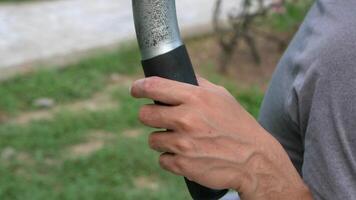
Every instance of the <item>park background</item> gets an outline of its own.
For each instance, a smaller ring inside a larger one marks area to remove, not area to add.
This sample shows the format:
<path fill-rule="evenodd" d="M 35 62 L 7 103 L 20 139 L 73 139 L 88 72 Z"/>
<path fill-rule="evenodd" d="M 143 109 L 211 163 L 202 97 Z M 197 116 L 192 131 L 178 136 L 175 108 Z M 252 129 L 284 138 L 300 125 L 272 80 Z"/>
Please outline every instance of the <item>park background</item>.
<path fill-rule="evenodd" d="M 166 199 L 175 200 L 190 199 L 183 180 L 160 169 L 157 162 L 157 153 L 149 150 L 146 140 L 148 135 L 152 130 L 141 125 L 137 119 L 138 108 L 149 101 L 130 98 L 129 89 L 133 81 L 143 76 L 138 48 L 134 38 L 134 31 L 129 0 L 0 0 L 0 199 L 24 199 L 28 200 L 49 199 L 112 199 L 129 200 L 133 199 L 162 200 Z M 256 117 L 270 78 L 281 55 L 310 7 L 311 1 L 278 1 L 278 5 L 270 7 L 265 3 L 261 14 L 255 0 L 247 1 L 228 0 L 222 1 L 221 17 L 219 22 L 213 23 L 214 8 L 216 1 L 200 0 L 177 0 L 179 19 L 187 46 L 197 73 L 215 83 L 225 86 L 248 111 Z M 252 39 L 255 49 L 251 49 L 251 43 L 242 35 L 247 32 Z M 242 8 L 245 2 L 250 3 L 245 14 Z M 249 28 L 244 28 L 247 20 Z"/>

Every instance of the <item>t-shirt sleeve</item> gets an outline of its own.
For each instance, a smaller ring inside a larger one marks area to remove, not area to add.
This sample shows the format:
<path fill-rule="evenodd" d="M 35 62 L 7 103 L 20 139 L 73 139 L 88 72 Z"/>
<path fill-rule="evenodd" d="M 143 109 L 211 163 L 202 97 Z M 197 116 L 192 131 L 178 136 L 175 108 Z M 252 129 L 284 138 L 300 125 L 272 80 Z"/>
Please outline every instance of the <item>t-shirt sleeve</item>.
<path fill-rule="evenodd" d="M 299 123 L 304 143 L 304 156 L 302 168 L 302 174 L 303 178 L 312 191 L 316 199 L 356 199 L 356 87 L 356 40 L 355 33 L 340 30 L 336 34 L 325 39 L 322 49 L 318 58 L 313 61 L 303 77 L 303 81 L 295 83 L 294 87 L 297 94 L 298 102 L 298 106 Z"/>
<path fill-rule="evenodd" d="M 356 199 L 356 29 L 355 12 L 346 9 L 346 5 L 332 4 L 322 4 L 314 6 L 314 10 L 299 31 L 281 60 L 273 77 L 262 106 L 259 120 L 262 126 L 268 131 L 281 143 L 305 182 L 313 193 L 314 199 L 319 200 L 332 200 L 336 199 L 351 200 Z M 321 19 L 321 11 L 325 12 Z"/>

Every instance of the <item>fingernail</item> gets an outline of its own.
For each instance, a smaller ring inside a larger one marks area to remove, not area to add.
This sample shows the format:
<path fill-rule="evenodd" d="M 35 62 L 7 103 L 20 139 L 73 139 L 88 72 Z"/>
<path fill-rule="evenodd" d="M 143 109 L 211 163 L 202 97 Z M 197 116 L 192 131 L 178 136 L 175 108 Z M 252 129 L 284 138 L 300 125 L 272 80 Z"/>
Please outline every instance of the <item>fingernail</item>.
<path fill-rule="evenodd" d="M 136 81 L 135 81 L 134 85 L 139 87 L 140 88 L 141 88 L 143 83 L 145 80 L 146 79 L 140 79 Z"/>
<path fill-rule="evenodd" d="M 137 94 L 141 91 L 142 85 L 144 81 L 144 79 L 141 79 L 137 80 L 133 83 L 131 88 L 130 89 L 130 95 L 131 93 L 134 97 L 138 95 Z M 134 91 L 132 90 L 135 89 Z"/>

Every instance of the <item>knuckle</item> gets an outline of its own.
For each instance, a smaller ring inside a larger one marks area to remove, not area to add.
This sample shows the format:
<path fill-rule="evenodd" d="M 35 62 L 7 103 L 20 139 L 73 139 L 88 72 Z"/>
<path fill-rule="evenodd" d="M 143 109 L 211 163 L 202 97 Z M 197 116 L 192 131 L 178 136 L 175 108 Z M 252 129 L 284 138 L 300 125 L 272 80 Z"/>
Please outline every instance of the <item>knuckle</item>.
<path fill-rule="evenodd" d="M 174 164 L 176 169 L 180 171 L 181 172 L 182 172 L 186 171 L 187 167 L 187 163 L 185 158 L 181 157 L 177 157 L 175 160 Z"/>
<path fill-rule="evenodd" d="M 163 155 L 162 154 L 159 158 L 159 165 L 164 169 L 166 169 L 166 165 L 165 156 Z"/>
<path fill-rule="evenodd" d="M 186 130 L 187 131 L 191 129 L 193 122 L 194 124 L 195 119 L 194 115 L 190 113 L 187 113 L 185 114 L 179 118 L 178 117 L 177 122 L 178 128 L 179 126 L 182 130 Z"/>
<path fill-rule="evenodd" d="M 164 154 L 162 154 L 159 158 L 159 163 L 160 167 L 166 170 L 169 170 L 170 169 L 169 165 L 167 161 L 167 156 Z"/>
<path fill-rule="evenodd" d="M 193 144 L 190 142 L 191 141 L 185 138 L 179 138 L 181 139 L 177 139 L 176 144 L 176 148 L 181 152 L 190 152 L 193 148 Z"/>

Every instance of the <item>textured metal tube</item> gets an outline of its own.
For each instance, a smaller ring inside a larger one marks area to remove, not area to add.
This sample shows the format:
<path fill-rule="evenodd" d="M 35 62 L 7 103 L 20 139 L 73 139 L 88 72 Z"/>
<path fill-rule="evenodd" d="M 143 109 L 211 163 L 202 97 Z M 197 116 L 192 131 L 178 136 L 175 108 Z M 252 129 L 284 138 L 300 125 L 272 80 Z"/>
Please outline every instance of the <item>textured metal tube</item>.
<path fill-rule="evenodd" d="M 176 12 L 175 0 L 132 0 L 134 17 L 136 32 L 142 58 L 142 60 L 146 60 L 166 53 L 183 45 L 183 43 L 180 34 Z"/>

